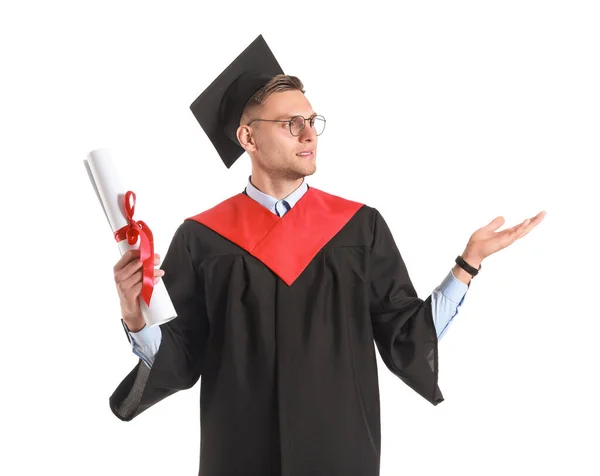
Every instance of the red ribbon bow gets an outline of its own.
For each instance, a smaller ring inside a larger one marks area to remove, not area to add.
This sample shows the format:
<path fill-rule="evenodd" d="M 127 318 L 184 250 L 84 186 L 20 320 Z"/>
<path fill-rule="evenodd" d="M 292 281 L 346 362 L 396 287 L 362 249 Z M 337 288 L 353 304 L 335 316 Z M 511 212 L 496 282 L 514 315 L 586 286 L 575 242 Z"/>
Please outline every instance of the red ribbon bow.
<path fill-rule="evenodd" d="M 140 236 L 140 261 L 143 262 L 143 277 L 141 297 L 149 307 L 154 285 L 154 251 L 153 236 L 149 227 L 142 221 L 133 220 L 136 196 L 134 192 L 128 191 L 125 196 L 125 213 L 128 224 L 115 232 L 114 235 L 117 242 L 126 239 L 130 245 L 135 245 Z M 133 204 L 130 206 L 130 197 L 133 197 Z"/>

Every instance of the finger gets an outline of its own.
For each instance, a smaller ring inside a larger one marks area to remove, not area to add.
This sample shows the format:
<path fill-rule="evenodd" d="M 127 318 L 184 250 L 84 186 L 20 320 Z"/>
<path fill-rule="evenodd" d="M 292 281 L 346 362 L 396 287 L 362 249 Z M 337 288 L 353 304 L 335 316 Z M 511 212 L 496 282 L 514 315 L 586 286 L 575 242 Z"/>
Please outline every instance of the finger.
<path fill-rule="evenodd" d="M 539 213 L 534 217 L 533 217 L 523 231 L 520 233 L 519 238 L 521 238 L 526 235 L 541 222 L 544 218 L 547 212 L 543 211 Z"/>
<path fill-rule="evenodd" d="M 141 281 L 133 286 L 132 287 L 129 291 L 128 296 L 127 294 L 126 298 L 130 303 L 134 303 L 138 299 L 141 294 L 142 288 L 143 286 Z"/>
<path fill-rule="evenodd" d="M 139 256 L 138 258 L 131 261 L 123 268 L 121 270 L 114 273 L 115 277 L 115 281 L 119 282 L 127 280 L 129 278 L 143 266 L 143 262 L 139 260 Z"/>
<path fill-rule="evenodd" d="M 130 289 L 128 293 L 120 296 L 121 304 L 121 309 L 127 309 L 131 312 L 133 312 L 140 309 L 139 304 L 139 297 L 141 293 L 142 288 L 142 284 L 140 282 L 139 284 Z"/>
<path fill-rule="evenodd" d="M 115 272 L 120 270 L 124 268 L 128 263 L 135 259 L 139 259 L 140 253 L 140 249 L 135 249 L 137 250 L 132 249 L 125 252 L 117 262 L 113 268 Z"/>
<path fill-rule="evenodd" d="M 531 227 L 531 219 L 527 219 L 517 228 L 516 233 L 515 240 L 520 238 L 524 236 L 530 231 Z"/>
<path fill-rule="evenodd" d="M 498 249 L 503 249 L 507 247 L 515 241 L 517 236 L 518 231 L 514 229 L 509 229 L 497 234 L 498 238 Z"/>
<path fill-rule="evenodd" d="M 546 215 L 546 212 L 542 210 L 542 211 L 535 216 L 527 219 L 522 224 L 526 223 L 524 232 L 522 236 L 524 236 L 528 233 L 534 228 L 543 220 Z"/>
<path fill-rule="evenodd" d="M 158 253 L 155 253 L 154 256 L 154 264 L 156 265 L 160 263 L 160 257 Z"/>
<path fill-rule="evenodd" d="M 516 233 L 517 234 L 521 231 L 523 227 L 528 225 L 530 219 L 527 219 L 522 222 L 510 228 L 500 231 L 502 232 L 497 232 L 496 234 L 500 236 L 504 239 L 504 236 L 514 237 Z"/>
<path fill-rule="evenodd" d="M 505 248 L 517 240 L 528 234 L 545 216 L 547 212 L 542 211 L 534 217 L 526 219 L 522 222 L 508 229 L 496 233 L 492 239 L 495 241 L 497 249 L 494 252 Z M 489 226 L 501 217 L 498 217 L 487 226 Z"/>
<path fill-rule="evenodd" d="M 138 270 L 128 277 L 125 277 L 117 282 L 117 284 L 122 294 L 124 295 L 128 293 L 130 289 L 138 283 L 142 282 L 143 278 L 143 270 Z M 165 271 L 161 269 L 154 269 L 155 282 L 157 282 L 156 279 L 165 275 Z"/>
<path fill-rule="evenodd" d="M 521 237 L 528 225 L 531 219 L 527 219 L 521 223 L 503 231 L 496 233 L 494 239 L 497 240 L 498 245 L 499 249 L 505 248 Z"/>
<path fill-rule="evenodd" d="M 116 283 L 120 295 L 126 298 L 131 299 L 132 289 L 139 284 L 141 290 L 142 275 L 142 271 L 138 271 L 131 276 L 126 279 L 120 281 Z"/>
<path fill-rule="evenodd" d="M 541 212 L 531 219 L 532 225 L 531 229 L 532 228 L 536 226 L 545 218 L 546 214 L 546 212 L 545 211 L 541 211 Z"/>
<path fill-rule="evenodd" d="M 505 221 L 503 217 L 499 216 L 494 219 L 487 225 L 484 228 L 489 230 L 492 231 L 496 230 L 501 227 L 504 223 Z"/>

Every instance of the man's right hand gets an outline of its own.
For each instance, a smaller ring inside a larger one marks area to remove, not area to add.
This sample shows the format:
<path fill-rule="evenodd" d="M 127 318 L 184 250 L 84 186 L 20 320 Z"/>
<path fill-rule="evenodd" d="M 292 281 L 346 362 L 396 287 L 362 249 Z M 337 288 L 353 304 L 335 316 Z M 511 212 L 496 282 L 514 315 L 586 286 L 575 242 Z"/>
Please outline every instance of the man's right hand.
<path fill-rule="evenodd" d="M 121 256 L 114 267 L 114 278 L 120 300 L 122 317 L 131 332 L 137 332 L 145 326 L 145 322 L 140 307 L 139 298 L 142 288 L 142 281 L 143 277 L 142 268 L 143 263 L 139 260 L 140 252 L 139 250 L 129 250 Z M 154 269 L 155 284 L 159 281 L 160 277 L 164 275 L 164 271 L 160 269 Z M 160 255 L 154 254 L 154 265 L 159 264 Z"/>

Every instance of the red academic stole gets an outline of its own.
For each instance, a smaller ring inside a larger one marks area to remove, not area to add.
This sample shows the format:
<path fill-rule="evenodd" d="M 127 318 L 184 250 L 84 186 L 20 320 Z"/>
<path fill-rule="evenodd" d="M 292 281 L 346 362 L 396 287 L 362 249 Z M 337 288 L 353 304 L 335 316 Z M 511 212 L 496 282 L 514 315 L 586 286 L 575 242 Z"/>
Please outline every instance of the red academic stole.
<path fill-rule="evenodd" d="M 245 194 L 241 193 L 229 198 L 213 208 L 189 218 L 198 221 L 230 241 L 241 247 L 268 267 L 288 285 L 292 284 L 326 243 L 330 241 L 348 222 L 364 204 L 344 199 L 310 187 L 300 199 L 283 217 L 279 217 Z"/>

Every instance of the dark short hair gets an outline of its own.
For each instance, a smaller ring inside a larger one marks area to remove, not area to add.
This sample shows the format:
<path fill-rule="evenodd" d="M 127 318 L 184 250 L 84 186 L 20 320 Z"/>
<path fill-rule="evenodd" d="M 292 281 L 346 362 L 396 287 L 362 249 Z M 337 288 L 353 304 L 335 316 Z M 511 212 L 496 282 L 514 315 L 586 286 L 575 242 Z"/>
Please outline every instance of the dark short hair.
<path fill-rule="evenodd" d="M 305 91 L 302 81 L 298 77 L 284 74 L 279 74 L 274 77 L 251 97 L 246 104 L 242 113 L 241 120 L 241 125 L 246 119 L 246 115 L 248 115 L 250 110 L 257 106 L 262 106 L 268 97 L 274 93 L 292 90 L 300 90 L 304 95 Z"/>

